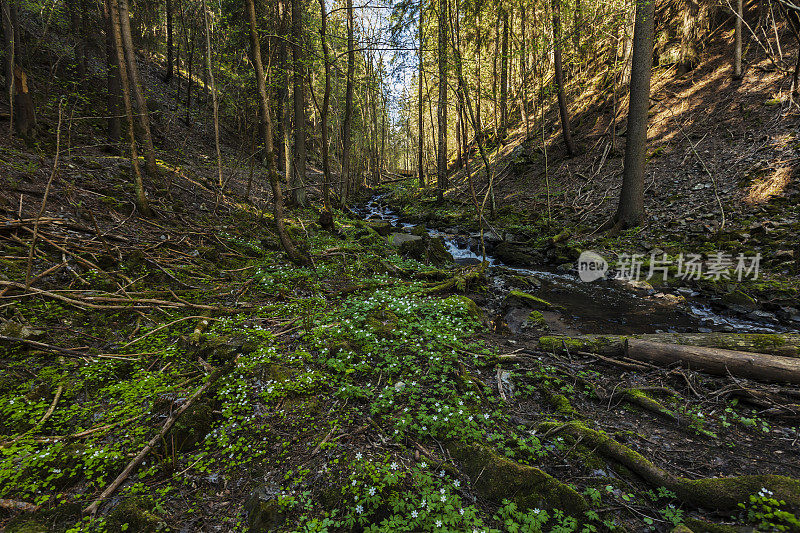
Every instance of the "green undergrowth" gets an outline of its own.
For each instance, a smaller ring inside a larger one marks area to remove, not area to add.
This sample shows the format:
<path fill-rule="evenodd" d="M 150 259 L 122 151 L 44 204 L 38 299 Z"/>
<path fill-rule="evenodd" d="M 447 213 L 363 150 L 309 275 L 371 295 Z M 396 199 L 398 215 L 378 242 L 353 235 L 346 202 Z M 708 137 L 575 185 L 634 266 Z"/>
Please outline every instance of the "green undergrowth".
<path fill-rule="evenodd" d="M 493 386 L 494 370 L 484 368 L 498 353 L 478 338 L 485 325 L 475 302 L 461 295 L 430 295 L 422 273 L 438 274 L 437 269 L 403 257 L 366 223 L 338 215 L 336 235 L 319 230 L 312 211 L 298 211 L 288 227 L 314 257 L 313 265 L 301 268 L 288 265 L 270 230 L 256 231 L 260 214 L 251 212 L 249 221 L 218 225 L 218 243 L 199 249 L 194 261 L 163 276 L 150 263 L 130 257 L 122 265 L 141 278 L 134 287 L 138 294 L 220 306 L 218 311 L 185 309 L 90 311 L 51 300 L 29 298 L 5 309 L 4 319 L 24 321 L 47 342 L 70 346 L 87 343 L 86 357 L 72 358 L 5 344 L 0 350 L 4 367 L 0 382 L 0 498 L 39 505 L 40 510 L 11 521 L 8 531 L 171 531 L 203 519 L 226 530 L 345 531 L 606 531 L 621 525 L 612 509 L 618 500 L 646 498 L 635 487 L 616 488 L 605 477 L 606 464 L 568 436 L 541 434 L 534 424 L 520 423 Z M 580 403 L 594 398 L 592 388 L 542 363 L 534 368 L 504 369 L 519 401 L 541 402 L 541 418 L 561 422 L 582 417 Z M 186 413 L 93 518 L 81 518 L 80 511 L 104 489 L 208 375 L 207 365 L 230 368 Z M 578 454 L 582 482 L 563 482 L 548 466 Z M 639 525 L 665 520 L 675 499 L 665 498 L 664 510 L 637 519 Z M 590 381 L 598 375 L 586 369 L 579 374 Z M 199 288 L 178 287 L 174 278 Z M 514 490 L 497 488 L 513 480 Z M 108 352 L 128 357 L 99 357 Z"/>

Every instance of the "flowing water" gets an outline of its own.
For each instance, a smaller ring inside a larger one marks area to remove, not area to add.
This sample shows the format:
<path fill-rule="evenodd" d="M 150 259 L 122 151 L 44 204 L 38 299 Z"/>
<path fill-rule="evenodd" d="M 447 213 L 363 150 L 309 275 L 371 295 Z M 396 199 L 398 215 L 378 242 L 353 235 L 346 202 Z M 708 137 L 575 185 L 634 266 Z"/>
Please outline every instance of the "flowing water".
<path fill-rule="evenodd" d="M 487 256 L 490 297 L 488 303 L 489 310 L 500 311 L 506 295 L 513 287 L 523 290 L 554 304 L 559 310 L 543 312 L 545 319 L 553 332 L 571 334 L 610 333 L 623 334 L 673 332 L 704 332 L 719 331 L 745 333 L 766 333 L 792 331 L 792 327 L 779 323 L 778 318 L 764 317 L 737 316 L 688 288 L 679 288 L 673 294 L 682 301 L 652 290 L 635 289 L 623 281 L 614 279 L 602 279 L 590 283 L 582 282 L 575 273 L 557 271 L 547 265 L 540 268 L 518 268 L 504 265 L 494 257 Z M 441 238 L 457 264 L 478 264 L 483 258 L 474 250 L 475 236 L 465 232 L 428 230 L 429 236 Z M 373 197 L 363 206 L 354 210 L 365 219 L 386 221 L 396 228 L 398 232 L 408 231 L 414 224 L 404 222 L 385 202 L 385 193 Z M 530 311 L 525 309 L 511 310 L 504 309 L 505 318 L 512 332 L 516 332 L 524 323 Z"/>

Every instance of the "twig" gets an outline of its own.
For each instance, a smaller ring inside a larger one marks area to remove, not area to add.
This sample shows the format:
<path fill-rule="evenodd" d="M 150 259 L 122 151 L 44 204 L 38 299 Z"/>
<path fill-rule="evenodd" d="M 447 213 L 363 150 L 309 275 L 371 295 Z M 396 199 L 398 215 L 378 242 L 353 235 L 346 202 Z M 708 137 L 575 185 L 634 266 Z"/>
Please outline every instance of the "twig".
<path fill-rule="evenodd" d="M 123 355 L 119 356 L 109 354 L 95 355 L 85 353 L 70 349 L 55 346 L 27 339 L 3 335 L 0 335 L 0 341 L 15 342 L 25 344 L 38 349 L 71 357 L 82 358 L 102 358 L 123 360 L 130 361 L 137 361 L 138 359 L 127 357 Z"/>

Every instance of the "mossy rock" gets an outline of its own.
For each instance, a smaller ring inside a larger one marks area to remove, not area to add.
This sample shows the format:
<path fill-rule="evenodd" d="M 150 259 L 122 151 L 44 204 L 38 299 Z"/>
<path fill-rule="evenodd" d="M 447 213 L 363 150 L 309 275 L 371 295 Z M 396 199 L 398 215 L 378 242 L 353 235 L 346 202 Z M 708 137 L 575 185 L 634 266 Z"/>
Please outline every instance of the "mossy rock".
<path fill-rule="evenodd" d="M 690 530 L 696 533 L 742 533 L 745 531 L 752 531 L 752 528 L 741 528 L 729 525 L 719 524 L 715 524 L 691 517 L 686 517 L 685 521 Z"/>
<path fill-rule="evenodd" d="M 231 361 L 240 353 L 249 353 L 253 351 L 257 348 L 257 344 L 242 336 L 229 337 L 213 335 L 193 334 L 190 336 L 185 336 L 181 337 L 181 345 L 186 351 L 188 356 L 193 360 L 200 357 L 212 364 L 225 364 Z"/>
<path fill-rule="evenodd" d="M 446 299 L 446 301 L 457 303 L 458 307 L 464 310 L 468 316 L 476 320 L 481 321 L 483 317 L 483 312 L 479 306 L 471 299 L 465 296 L 459 295 L 453 295 Z"/>
<path fill-rule="evenodd" d="M 558 310 L 562 308 L 542 299 L 525 292 L 516 290 L 511 290 L 506 297 L 505 305 L 512 307 L 523 307 L 535 310 Z"/>
<path fill-rule="evenodd" d="M 286 514 L 280 504 L 272 493 L 274 491 L 269 491 L 262 489 L 257 489 L 245 503 L 245 509 L 247 513 L 248 530 L 252 533 L 258 533 L 274 531 L 278 529 L 286 520 Z"/>
<path fill-rule="evenodd" d="M 29 514 L 23 514 L 8 523 L 4 531 L 6 533 L 63 533 L 74 526 L 81 518 L 81 508 L 80 504 L 74 503 L 69 503 L 50 508 L 43 508 Z"/>
<path fill-rule="evenodd" d="M 423 237 L 422 239 L 405 241 L 400 246 L 400 250 L 401 254 L 427 264 L 438 266 L 454 262 L 453 256 L 447 251 L 442 238 L 431 238 Z"/>
<path fill-rule="evenodd" d="M 366 325 L 377 335 L 384 338 L 394 335 L 397 326 L 399 322 L 399 317 L 392 311 L 384 309 L 374 309 L 367 314 Z"/>
<path fill-rule="evenodd" d="M 537 468 L 517 463 L 499 455 L 493 451 L 478 445 L 465 445 L 458 443 L 450 443 L 447 447 L 452 457 L 460 464 L 461 470 L 470 476 L 474 488 L 481 497 L 496 502 L 508 499 L 515 502 L 521 509 L 542 508 L 559 509 L 571 515 L 578 515 L 589 508 L 585 499 L 572 488 Z"/>
<path fill-rule="evenodd" d="M 531 325 L 539 327 L 547 327 L 547 323 L 545 318 L 541 311 L 533 310 L 528 316 L 527 320 Z"/>
<path fill-rule="evenodd" d="M 154 506 L 152 499 L 145 497 L 131 497 L 124 500 L 108 515 L 107 524 L 108 531 L 113 532 L 120 532 L 124 531 L 133 532 L 145 532 L 149 533 L 157 531 L 162 522 L 160 518 L 151 512 Z"/>
<path fill-rule="evenodd" d="M 720 510 L 736 510 L 739 503 L 745 503 L 749 501 L 749 497 L 756 494 L 765 487 L 774 493 L 774 498 L 778 500 L 784 500 L 788 506 L 796 509 L 800 507 L 800 480 L 780 475 L 744 475 L 725 478 L 707 478 L 695 480 L 690 480 L 681 478 L 674 490 L 679 498 L 704 508 Z"/>
<path fill-rule="evenodd" d="M 543 263 L 543 256 L 536 250 L 528 246 L 515 244 L 504 241 L 497 244 L 493 250 L 493 255 L 504 263 L 512 266 L 529 267 Z"/>
<path fill-rule="evenodd" d="M 755 299 L 740 290 L 734 290 L 722 296 L 722 301 L 729 305 L 738 305 L 750 309 L 755 309 L 759 307 Z"/>
<path fill-rule="evenodd" d="M 207 402 L 203 401 L 199 401 L 190 406 L 177 421 L 167 437 L 167 442 L 173 442 L 171 437 L 174 437 L 175 447 L 177 451 L 187 451 L 192 449 L 199 443 L 204 440 L 212 428 L 213 412 L 212 406 Z"/>

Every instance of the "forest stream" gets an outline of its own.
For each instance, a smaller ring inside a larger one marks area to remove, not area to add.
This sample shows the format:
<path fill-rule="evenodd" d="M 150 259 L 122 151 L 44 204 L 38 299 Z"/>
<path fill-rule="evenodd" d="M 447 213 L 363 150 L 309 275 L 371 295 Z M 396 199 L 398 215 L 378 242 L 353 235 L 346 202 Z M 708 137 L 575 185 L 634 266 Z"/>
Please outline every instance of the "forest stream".
<path fill-rule="evenodd" d="M 523 278 L 528 286 L 535 287 L 536 296 L 552 304 L 553 310 L 542 312 L 550 331 L 563 334 L 631 334 L 700 332 L 777 333 L 797 330 L 776 316 L 737 316 L 724 305 L 689 287 L 679 287 L 674 294 L 664 294 L 647 285 L 638 286 L 628 281 L 609 277 L 590 283 L 580 281 L 574 268 L 569 272 L 546 265 L 535 268 L 522 268 L 509 265 L 486 253 L 489 296 L 485 306 L 491 315 L 501 314 L 511 333 L 518 334 L 525 325 L 528 309 L 503 305 L 514 281 Z M 457 265 L 477 264 L 481 262 L 479 235 L 466 232 L 454 232 L 452 228 L 442 230 L 426 228 L 427 235 L 433 238 L 440 238 Z M 356 207 L 355 212 L 366 220 L 378 220 L 387 222 L 399 232 L 408 233 L 416 225 L 403 220 L 387 203 L 389 192 L 373 195 L 364 205 Z"/>

